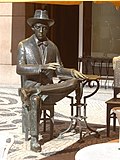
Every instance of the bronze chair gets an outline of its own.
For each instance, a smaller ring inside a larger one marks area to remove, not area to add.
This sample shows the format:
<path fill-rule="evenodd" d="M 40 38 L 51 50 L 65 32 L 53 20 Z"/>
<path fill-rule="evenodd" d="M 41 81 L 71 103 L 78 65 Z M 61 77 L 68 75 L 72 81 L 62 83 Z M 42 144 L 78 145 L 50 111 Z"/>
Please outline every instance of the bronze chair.
<path fill-rule="evenodd" d="M 46 132 L 46 123 L 48 119 L 50 122 L 50 139 L 54 138 L 53 137 L 54 123 L 54 105 L 56 104 L 47 104 L 45 105 L 46 104 L 42 105 L 41 110 L 42 108 L 42 114 L 40 120 L 44 121 L 43 122 L 43 132 Z M 30 114 L 29 116 L 30 107 L 28 103 L 30 102 L 28 102 L 26 103 L 23 99 L 25 98 L 21 98 L 22 102 L 22 132 L 25 133 L 25 138 L 26 142 L 28 140 L 28 136 L 30 128 Z M 21 97 L 25 96 L 24 94 L 24 90 L 22 87 L 20 90 L 19 88 L 19 93 Z M 38 98 L 39 100 L 39 95 Z"/>
<path fill-rule="evenodd" d="M 26 93 L 24 89 L 23 90 L 24 82 L 24 78 L 26 77 L 22 76 L 21 77 L 21 88 L 19 88 L 19 94 L 21 98 L 22 102 L 22 132 L 25 133 L 25 139 L 27 142 L 28 138 L 28 134 L 30 127 L 30 123 L 29 125 L 30 121 L 29 112 L 30 108 L 29 107 L 29 102 L 26 102 L 25 99 Z M 50 105 L 46 105 L 42 106 L 42 116 L 40 120 L 43 120 L 43 132 L 46 132 L 46 121 L 49 120 L 50 122 L 50 139 L 54 138 L 53 137 L 53 127 L 54 123 L 53 119 L 54 115 L 54 105 L 56 104 L 48 104 Z M 49 112 L 49 113 L 47 112 L 48 110 Z"/>
<path fill-rule="evenodd" d="M 43 112 L 43 117 L 40 117 L 40 111 L 38 111 L 38 114 L 40 118 L 40 120 L 43 120 L 44 124 L 43 130 L 45 133 L 46 129 L 46 120 L 49 120 L 50 122 L 50 139 L 54 138 L 53 137 L 54 123 L 54 106 L 56 103 L 57 102 L 67 96 L 77 88 L 78 84 L 78 80 L 73 78 L 68 80 L 67 80 L 63 82 L 56 84 L 59 86 L 56 88 L 54 88 L 54 84 L 52 84 L 51 83 L 50 88 L 48 84 L 46 89 L 46 86 L 42 86 L 41 89 L 41 95 L 49 95 L 49 96 L 44 102 L 40 101 L 40 97 L 38 96 L 37 95 L 38 103 L 40 103 L 41 109 Z M 30 96 L 28 96 L 27 89 L 26 89 L 22 87 L 24 82 L 24 78 L 22 75 L 21 80 L 21 88 L 19 90 L 19 95 L 21 96 L 22 104 L 22 132 L 25 133 L 25 140 L 27 141 L 29 138 L 28 139 L 30 127 L 30 117 L 29 113 L 30 109 L 30 97 L 35 95 L 33 94 Z M 52 101 L 53 99 L 54 96 L 54 102 Z M 46 112 L 49 111 L 49 114 Z M 73 106 L 72 104 L 71 106 Z"/>
<path fill-rule="evenodd" d="M 120 107 L 120 97 L 119 99 L 118 95 L 120 92 L 120 61 L 116 61 L 115 67 L 114 70 L 114 85 L 113 87 L 114 97 L 104 103 L 108 104 L 107 105 L 107 116 L 106 120 L 107 132 L 107 137 L 111 136 L 110 135 L 110 119 L 113 118 L 113 131 L 117 130 L 116 129 L 116 116 L 115 112 L 112 112 L 112 109 L 115 107 Z"/>

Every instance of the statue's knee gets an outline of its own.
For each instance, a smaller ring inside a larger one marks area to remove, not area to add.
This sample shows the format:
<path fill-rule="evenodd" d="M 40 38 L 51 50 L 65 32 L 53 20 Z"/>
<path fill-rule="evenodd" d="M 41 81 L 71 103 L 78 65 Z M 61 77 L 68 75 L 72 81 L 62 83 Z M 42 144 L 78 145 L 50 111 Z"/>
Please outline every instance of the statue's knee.
<path fill-rule="evenodd" d="M 30 100 L 35 102 L 40 100 L 39 96 L 35 95 L 31 95 Z"/>
<path fill-rule="evenodd" d="M 37 96 L 35 95 L 30 97 L 30 101 L 32 108 L 38 107 L 40 104 L 40 98 Z"/>

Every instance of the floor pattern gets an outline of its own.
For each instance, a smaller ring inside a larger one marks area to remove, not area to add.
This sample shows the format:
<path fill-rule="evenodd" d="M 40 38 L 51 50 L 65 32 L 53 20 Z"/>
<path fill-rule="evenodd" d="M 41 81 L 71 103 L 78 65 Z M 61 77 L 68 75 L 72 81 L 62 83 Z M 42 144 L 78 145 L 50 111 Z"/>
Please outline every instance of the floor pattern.
<path fill-rule="evenodd" d="M 42 145 L 42 152 L 38 153 L 37 153 L 30 151 L 30 147 L 29 140 L 27 143 L 24 139 L 24 134 L 20 131 L 22 131 L 22 110 L 21 106 L 22 106 L 20 98 L 18 95 L 18 91 L 17 87 L 12 87 L 8 86 L 10 87 L 0 87 L 0 132 L 4 131 L 8 132 L 12 135 L 14 136 L 14 143 L 11 148 L 8 155 L 8 160 L 36 160 L 41 159 L 47 156 L 49 156 L 59 151 L 60 151 L 74 143 L 79 139 L 79 134 L 69 133 L 65 134 L 63 138 L 62 139 L 58 138 L 58 137 L 50 141 L 49 141 Z M 112 97 L 112 93 L 111 89 L 106 90 L 105 89 L 101 90 L 100 90 L 98 94 L 87 101 L 89 110 L 87 112 L 88 118 L 89 116 L 88 121 L 92 123 L 96 122 L 97 123 L 105 124 L 105 110 L 106 108 L 104 107 L 106 98 Z M 59 102 L 55 108 L 55 119 L 68 120 L 70 120 L 68 115 L 70 115 L 70 111 L 69 107 L 70 106 L 65 104 L 69 104 L 69 99 L 65 99 L 60 102 Z M 87 94 L 91 91 L 85 89 L 85 94 Z M 97 117 L 95 116 L 99 111 L 99 115 Z M 91 109 L 92 106 L 92 111 Z"/>
<path fill-rule="evenodd" d="M 67 147 L 77 141 L 79 137 L 78 135 L 73 135 L 71 138 L 71 135 L 66 135 L 68 136 L 61 139 L 57 138 L 43 144 L 42 148 L 42 152 L 38 153 L 37 153 L 30 151 L 30 147 L 29 140 L 27 143 L 24 139 L 24 134 L 22 134 L 22 110 L 21 105 L 22 107 L 21 101 L 19 95 L 18 97 L 17 89 L 13 88 L 1 88 L 0 91 L 0 132 L 5 131 L 14 136 L 14 143 L 11 148 L 8 155 L 8 159 L 11 160 L 24 160 L 22 159 L 30 160 L 34 159 L 35 160 L 41 159 L 47 156 L 49 156 Z M 62 117 L 62 115 L 58 113 L 56 113 L 56 115 L 58 118 Z M 65 118 L 67 117 L 63 115 L 63 118 Z M 57 144 L 57 149 L 56 147 Z"/>

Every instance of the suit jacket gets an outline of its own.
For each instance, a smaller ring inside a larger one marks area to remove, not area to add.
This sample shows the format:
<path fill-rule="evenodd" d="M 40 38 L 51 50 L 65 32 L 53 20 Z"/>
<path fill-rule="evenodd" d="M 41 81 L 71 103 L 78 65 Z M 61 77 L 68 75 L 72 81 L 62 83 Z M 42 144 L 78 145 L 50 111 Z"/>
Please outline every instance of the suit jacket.
<path fill-rule="evenodd" d="M 43 84 L 43 85 L 45 84 L 52 83 L 52 77 L 58 75 L 58 74 L 61 75 L 71 76 L 71 69 L 64 68 L 61 60 L 57 46 L 51 41 L 48 38 L 47 41 L 48 44 L 47 49 L 47 53 L 45 63 L 51 63 L 56 62 L 60 64 L 60 66 L 56 71 L 50 70 L 41 70 L 42 62 L 40 54 L 41 55 L 38 45 L 37 47 L 37 45 L 34 36 L 36 35 L 32 35 L 32 36 L 20 42 L 18 46 L 18 50 L 17 65 L 17 73 L 21 75 L 22 75 L 23 85 L 24 86 L 28 87 L 37 86 Z"/>

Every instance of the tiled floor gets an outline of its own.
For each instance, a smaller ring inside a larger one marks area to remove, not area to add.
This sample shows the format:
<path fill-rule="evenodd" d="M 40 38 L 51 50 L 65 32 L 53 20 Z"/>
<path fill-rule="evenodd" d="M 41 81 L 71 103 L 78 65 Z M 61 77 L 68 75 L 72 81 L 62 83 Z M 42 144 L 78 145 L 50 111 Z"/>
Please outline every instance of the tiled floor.
<path fill-rule="evenodd" d="M 8 159 L 11 160 L 24 160 L 22 159 L 31 160 L 37 160 L 53 154 L 63 149 L 76 142 L 79 138 L 79 134 L 67 133 L 62 139 L 58 138 L 52 139 L 54 140 L 49 141 L 42 145 L 42 152 L 38 153 L 37 153 L 30 151 L 29 145 L 29 141 L 27 142 L 24 141 L 24 134 L 22 134 L 21 123 L 21 103 L 20 98 L 18 95 L 18 87 L 20 86 L 0 86 L 0 131 L 4 131 L 8 132 L 13 135 L 14 135 L 15 140 L 13 145 L 12 146 L 8 155 Z M 87 100 L 87 120 L 89 123 L 104 124 L 106 123 L 106 106 L 105 101 L 112 97 L 112 89 L 110 88 L 106 89 L 104 88 L 100 88 L 98 92 L 92 97 Z M 69 103 L 70 103 L 69 99 L 65 98 L 63 100 L 58 103 L 55 107 L 55 119 L 64 120 L 68 120 L 69 122 L 70 110 Z M 84 89 L 84 95 L 89 94 L 94 89 L 86 87 Z M 74 93 L 70 94 L 74 96 Z"/>

